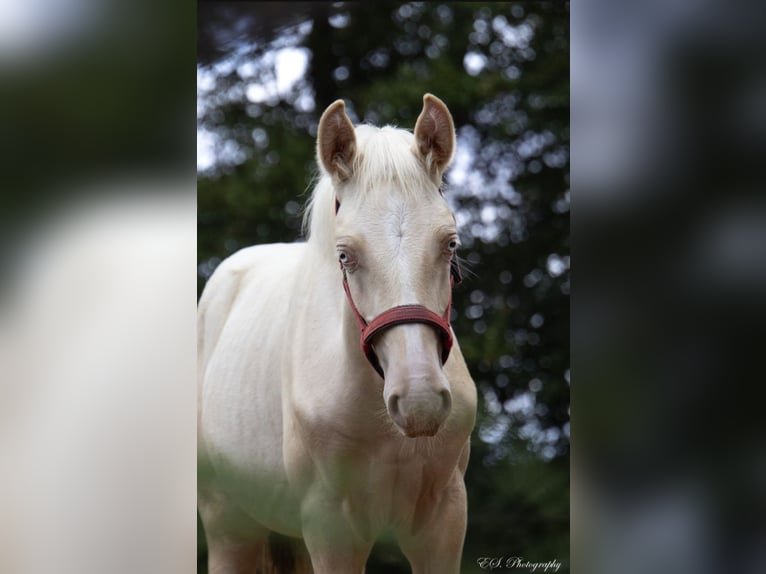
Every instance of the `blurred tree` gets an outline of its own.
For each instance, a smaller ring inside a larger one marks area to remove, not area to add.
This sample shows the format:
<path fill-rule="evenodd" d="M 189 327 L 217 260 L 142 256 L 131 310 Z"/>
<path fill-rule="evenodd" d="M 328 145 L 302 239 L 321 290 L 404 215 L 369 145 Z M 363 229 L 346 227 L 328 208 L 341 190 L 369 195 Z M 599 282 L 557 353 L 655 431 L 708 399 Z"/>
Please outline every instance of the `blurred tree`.
<path fill-rule="evenodd" d="M 479 572 L 476 559 L 481 556 L 522 556 L 533 561 L 560 560 L 568 572 L 569 382 L 569 16 L 567 3 L 201 3 L 199 15 L 198 117 L 199 289 L 221 259 L 246 245 L 301 239 L 301 207 L 315 175 L 314 140 L 319 113 L 332 101 L 343 97 L 352 120 L 413 128 L 425 92 L 435 93 L 449 105 L 458 131 L 458 153 L 444 192 L 457 214 L 467 278 L 454 294 L 454 328 L 482 398 L 468 474 L 469 526 L 464 555 L 464 572 Z M 404 558 L 385 541 L 376 546 L 368 572 L 409 572 Z"/>

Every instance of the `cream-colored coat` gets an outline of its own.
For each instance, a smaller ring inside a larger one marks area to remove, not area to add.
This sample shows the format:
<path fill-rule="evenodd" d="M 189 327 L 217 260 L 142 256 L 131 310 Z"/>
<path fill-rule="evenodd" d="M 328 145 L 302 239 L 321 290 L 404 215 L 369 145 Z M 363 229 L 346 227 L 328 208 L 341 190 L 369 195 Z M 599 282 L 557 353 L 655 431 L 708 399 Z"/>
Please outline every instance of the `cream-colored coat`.
<path fill-rule="evenodd" d="M 418 302 L 441 314 L 449 298 L 448 259 L 455 231 L 453 217 L 436 187 L 453 153 L 440 140 L 454 146 L 453 124 L 444 104 L 429 94 L 414 134 L 390 128 L 350 127 L 341 101 L 328 108 L 320 122 L 318 156 L 325 173 L 313 194 L 310 237 L 307 243 L 262 245 L 241 250 L 223 262 L 209 280 L 199 304 L 199 508 L 209 542 L 211 570 L 238 572 L 261 550 L 268 530 L 304 539 L 316 574 L 361 573 L 374 540 L 383 532 L 393 532 L 415 572 L 458 573 L 466 523 L 466 495 L 463 477 L 469 457 L 469 439 L 475 420 L 476 390 L 456 341 L 447 363 L 441 369 L 437 335 L 429 326 L 414 324 L 392 327 L 374 345 L 386 373 L 385 382 L 370 367 L 360 349 L 358 327 L 342 288 L 337 254 L 344 253 L 355 303 L 368 320 L 393 305 Z M 392 407 L 400 410 L 396 423 L 390 415 Z M 334 207 L 336 196 L 342 204 L 336 217 Z"/>

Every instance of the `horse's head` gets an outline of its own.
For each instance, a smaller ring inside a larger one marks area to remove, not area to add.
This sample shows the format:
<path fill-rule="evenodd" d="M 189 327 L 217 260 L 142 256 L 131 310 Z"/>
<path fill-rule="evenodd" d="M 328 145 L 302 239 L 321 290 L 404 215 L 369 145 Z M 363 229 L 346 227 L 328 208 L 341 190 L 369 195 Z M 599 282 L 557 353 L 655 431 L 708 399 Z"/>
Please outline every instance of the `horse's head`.
<path fill-rule="evenodd" d="M 338 208 L 334 221 L 335 251 L 346 279 L 349 298 L 348 312 L 356 314 L 361 327 L 393 308 L 406 305 L 421 317 L 429 312 L 437 319 L 447 314 L 444 328 L 418 319 L 387 326 L 374 334 L 369 342 L 374 351 L 368 357 L 384 379 L 383 395 L 389 415 L 400 431 L 410 437 L 435 435 L 449 413 L 451 405 L 450 385 L 443 371 L 442 360 L 452 342 L 448 324 L 451 295 L 450 266 L 458 241 L 454 216 L 440 192 L 442 176 L 453 156 L 455 145 L 454 127 L 450 112 L 441 100 L 427 93 L 413 133 L 389 127 L 353 126 L 346 114 L 343 102 L 339 100 L 325 110 L 319 123 L 317 149 L 319 163 L 332 180 Z"/>

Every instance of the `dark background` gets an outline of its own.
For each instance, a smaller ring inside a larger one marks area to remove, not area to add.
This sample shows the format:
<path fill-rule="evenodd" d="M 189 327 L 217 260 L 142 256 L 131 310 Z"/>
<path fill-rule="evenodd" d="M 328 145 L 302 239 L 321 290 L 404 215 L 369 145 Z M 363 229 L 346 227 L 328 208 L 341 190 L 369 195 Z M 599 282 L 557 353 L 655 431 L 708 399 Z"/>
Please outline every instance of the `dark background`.
<path fill-rule="evenodd" d="M 521 556 L 534 562 L 558 559 L 569 572 L 569 13 L 567 5 L 527 3 L 333 3 L 200 3 L 198 17 L 198 127 L 208 144 L 198 147 L 198 271 L 200 288 L 221 260 L 239 248 L 258 243 L 301 240 L 301 210 L 316 170 L 314 152 L 317 118 L 337 98 L 345 99 L 352 121 L 413 128 L 426 91 L 441 97 L 452 111 L 458 135 L 458 155 L 444 192 L 457 214 L 467 278 L 454 294 L 454 328 L 479 391 L 479 413 L 466 480 L 469 496 L 469 518 L 463 572 L 479 571 L 477 557 Z M 374 549 L 367 572 L 409 572 L 409 565 L 392 543 L 384 540 Z M 297 54 L 308 64 L 295 83 L 278 88 L 280 74 L 286 74 L 279 52 Z M 204 569 L 206 554 L 204 540 L 200 537 L 200 569 Z"/>

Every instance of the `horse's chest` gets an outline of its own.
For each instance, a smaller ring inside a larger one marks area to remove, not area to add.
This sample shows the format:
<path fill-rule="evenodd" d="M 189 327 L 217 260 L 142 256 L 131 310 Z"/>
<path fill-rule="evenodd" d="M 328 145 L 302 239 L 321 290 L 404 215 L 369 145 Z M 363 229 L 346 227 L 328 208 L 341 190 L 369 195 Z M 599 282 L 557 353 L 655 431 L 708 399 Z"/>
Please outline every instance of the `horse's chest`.
<path fill-rule="evenodd" d="M 454 472 L 454 466 L 439 459 L 414 449 L 410 452 L 392 452 L 384 447 L 381 453 L 370 458 L 368 464 L 361 468 L 350 486 L 345 498 L 346 511 L 352 521 L 357 522 L 361 528 L 374 530 L 412 526 L 423 513 L 436 504 L 443 493 L 446 485 Z"/>
<path fill-rule="evenodd" d="M 296 428 L 300 429 L 300 439 L 288 443 L 296 448 L 287 451 L 288 472 L 292 482 L 311 498 L 319 493 L 332 505 L 340 505 L 341 512 L 352 527 L 363 538 L 368 539 L 389 528 L 411 530 L 424 521 L 447 493 L 448 487 L 459 474 L 458 463 L 467 438 L 455 428 L 432 438 L 405 438 L 384 423 L 377 425 L 375 419 L 359 413 L 375 412 L 375 404 L 367 405 L 361 399 L 355 402 L 357 407 L 340 412 L 338 403 L 317 408 L 316 402 L 310 404 L 311 410 L 299 402 L 295 403 Z M 336 410 L 334 417 L 322 416 L 332 407 Z"/>

